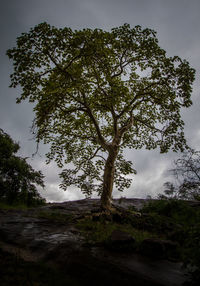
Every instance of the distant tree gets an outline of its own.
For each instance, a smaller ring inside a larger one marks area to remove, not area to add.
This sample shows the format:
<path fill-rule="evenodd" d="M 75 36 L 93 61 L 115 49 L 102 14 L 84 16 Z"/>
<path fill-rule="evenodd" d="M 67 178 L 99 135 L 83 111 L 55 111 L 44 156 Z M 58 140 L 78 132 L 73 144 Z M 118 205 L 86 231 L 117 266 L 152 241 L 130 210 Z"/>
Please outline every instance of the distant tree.
<path fill-rule="evenodd" d="M 19 149 L 19 144 L 15 143 L 8 134 L 7 134 L 0 128 L 0 199 L 10 204 L 17 203 L 22 203 L 30 206 L 36 204 L 44 203 L 45 201 L 40 195 L 36 188 L 36 184 L 37 185 L 44 187 L 43 176 L 41 172 L 34 171 L 32 167 L 27 163 L 25 159 L 15 155 Z"/>
<path fill-rule="evenodd" d="M 139 148 L 154 149 L 159 146 L 162 153 L 170 150 L 183 150 L 185 143 L 183 128 L 184 123 L 181 119 L 180 111 L 181 107 L 189 107 L 192 103 L 190 98 L 195 71 L 190 67 L 188 62 L 177 57 L 167 57 L 165 51 L 159 47 L 155 32 L 150 29 L 143 29 L 139 26 L 132 28 L 127 24 L 113 29 L 109 32 L 98 29 L 73 30 L 69 28 L 58 29 L 42 22 L 27 33 L 23 33 L 17 40 L 17 46 L 7 51 L 7 55 L 14 61 L 14 71 L 11 77 L 11 87 L 22 86 L 22 95 L 17 100 L 17 104 L 28 98 L 30 102 L 34 102 L 35 118 L 33 124 L 36 140 L 51 144 L 51 149 L 47 155 L 48 161 L 55 159 L 59 167 L 69 163 L 69 168 L 62 171 L 60 175 L 63 180 L 61 187 L 66 190 L 71 184 L 80 187 L 83 192 L 89 195 L 96 190 L 101 196 L 102 208 L 109 210 L 111 206 L 111 197 L 114 184 L 121 191 L 130 186 L 131 179 L 125 176 L 135 172 L 131 162 L 124 159 L 122 151 L 126 148 L 141 149 Z"/>
<path fill-rule="evenodd" d="M 176 160 L 175 163 L 175 168 L 169 171 L 175 176 L 175 177 L 178 182 L 177 186 L 172 183 L 168 182 L 164 183 L 165 189 L 164 191 L 167 197 L 177 198 L 184 199 L 196 199 L 200 200 L 200 151 L 196 151 L 192 149 L 189 149 L 183 153 L 182 157 Z"/>

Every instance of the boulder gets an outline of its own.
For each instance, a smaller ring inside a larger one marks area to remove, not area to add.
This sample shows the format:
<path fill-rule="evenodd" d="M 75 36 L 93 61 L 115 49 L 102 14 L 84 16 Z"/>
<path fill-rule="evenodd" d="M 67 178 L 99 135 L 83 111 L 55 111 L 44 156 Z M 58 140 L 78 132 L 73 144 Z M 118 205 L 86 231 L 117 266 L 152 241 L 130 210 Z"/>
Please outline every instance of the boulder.
<path fill-rule="evenodd" d="M 165 240 L 154 238 L 146 238 L 148 239 L 144 239 L 142 243 L 141 242 L 140 250 L 142 254 L 152 257 L 154 260 L 154 258 L 158 259 L 162 258 L 169 259 L 174 259 L 178 257 L 178 244 L 174 242 L 169 240 Z"/>
<path fill-rule="evenodd" d="M 135 239 L 128 233 L 124 231 L 122 231 L 118 229 L 117 229 L 113 231 L 112 232 L 109 238 L 110 242 L 116 244 L 124 244 L 131 243 L 135 242 Z"/>

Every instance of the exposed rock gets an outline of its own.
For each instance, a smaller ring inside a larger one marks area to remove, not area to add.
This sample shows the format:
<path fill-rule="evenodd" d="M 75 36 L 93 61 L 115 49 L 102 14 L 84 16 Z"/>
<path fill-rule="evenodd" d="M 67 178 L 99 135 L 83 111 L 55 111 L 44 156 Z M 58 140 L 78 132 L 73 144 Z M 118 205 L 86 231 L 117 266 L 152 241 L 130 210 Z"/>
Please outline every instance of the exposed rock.
<path fill-rule="evenodd" d="M 165 251 L 163 243 L 159 240 L 157 239 L 153 239 L 149 238 L 144 240 L 143 241 L 141 245 L 141 252 L 145 255 L 147 255 L 153 258 L 164 258 L 164 255 Z"/>
<path fill-rule="evenodd" d="M 126 232 L 119 230 L 115 230 L 111 233 L 110 240 L 113 243 L 127 243 L 135 241 L 135 240 L 131 235 Z"/>
<path fill-rule="evenodd" d="M 153 258 L 154 259 L 162 258 L 175 259 L 177 256 L 177 252 L 178 244 L 174 242 L 169 240 L 165 240 L 153 238 L 147 238 L 146 240 L 145 238 L 141 244 L 141 252 L 145 255 L 147 255 Z"/>
<path fill-rule="evenodd" d="M 152 259 L 136 253 L 119 252 L 107 249 L 101 245 L 95 246 L 85 245 L 85 239 L 80 230 L 76 226 L 75 221 L 82 216 L 91 216 L 100 209 L 100 204 L 99 200 L 80 200 L 82 201 L 68 202 L 60 204 L 50 204 L 46 206 L 26 211 L 0 210 L 0 247 L 3 251 L 12 253 L 19 256 L 25 261 L 42 262 L 49 266 L 54 268 L 75 279 L 77 283 L 74 285 L 106 285 L 111 283 L 117 285 L 142 285 L 155 286 L 182 285 L 185 279 L 180 263 L 176 263 L 164 260 L 160 261 L 152 261 Z M 115 244 L 120 245 L 125 244 L 134 243 L 134 238 L 128 234 L 118 230 L 114 230 L 110 237 L 111 244 Z M 161 244 L 157 243 L 151 244 L 155 251 L 157 247 L 161 253 L 164 247 L 162 242 Z M 131 205 L 131 200 L 123 205 Z M 132 200 L 133 206 L 136 200 Z"/>
<path fill-rule="evenodd" d="M 135 240 L 133 236 L 126 232 L 117 229 L 113 231 L 112 232 L 107 241 L 105 247 L 106 245 L 106 248 L 116 252 L 124 252 L 124 253 L 128 252 L 132 252 L 135 248 Z"/>

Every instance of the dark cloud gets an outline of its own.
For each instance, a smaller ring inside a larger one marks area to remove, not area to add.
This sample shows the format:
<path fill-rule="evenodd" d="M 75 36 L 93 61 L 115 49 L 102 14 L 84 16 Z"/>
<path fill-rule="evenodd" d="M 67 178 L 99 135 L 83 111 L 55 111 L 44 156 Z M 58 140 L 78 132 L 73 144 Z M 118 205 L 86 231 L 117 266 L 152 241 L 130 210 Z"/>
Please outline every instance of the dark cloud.
<path fill-rule="evenodd" d="M 200 22 L 199 18 L 200 4 L 200 0 L 170 0 L 166 1 L 162 0 L 100 0 L 37 0 L 33 1 L 29 0 L 9 0 L 5 1 L 1 1 L 1 15 L 0 20 L 1 34 L 0 57 L 1 63 L 0 68 L 1 88 L 0 117 L 1 127 L 12 136 L 15 140 L 20 142 L 21 148 L 20 156 L 30 156 L 29 163 L 36 169 L 41 169 L 46 177 L 47 191 L 40 191 L 51 201 L 61 201 L 67 199 L 74 199 L 83 197 L 79 191 L 72 189 L 68 192 L 59 191 L 58 188 L 60 181 L 58 175 L 60 169 L 56 167 L 55 163 L 48 165 L 45 164 L 45 154 L 48 150 L 48 146 L 41 146 L 39 152 L 41 153 L 41 157 L 37 155 L 33 159 L 31 156 L 36 150 L 36 145 L 32 139 L 30 128 L 33 117 L 32 106 L 28 103 L 16 105 L 15 100 L 20 93 L 20 89 L 9 89 L 9 75 L 12 70 L 12 66 L 5 54 L 7 49 L 11 48 L 15 45 L 16 39 L 22 32 L 26 32 L 32 27 L 41 22 L 45 21 L 58 27 L 69 26 L 74 29 L 81 29 L 86 27 L 93 28 L 97 27 L 108 30 L 114 27 L 119 26 L 125 23 L 129 23 L 133 26 L 138 25 L 151 28 L 157 31 L 158 38 L 161 46 L 167 51 L 168 55 L 177 55 L 188 60 L 197 71 L 192 98 L 194 103 L 192 107 L 182 111 L 183 118 L 185 122 L 185 134 L 189 144 L 194 148 L 199 149 L 200 135 L 199 119 L 200 119 L 199 83 L 200 63 L 200 55 L 199 51 L 200 41 L 199 37 L 200 31 Z M 114 191 L 114 196 L 134 196 L 143 197 L 149 194 L 153 195 L 161 191 L 163 183 L 168 179 L 167 170 L 172 167 L 172 161 L 179 156 L 172 152 L 162 155 L 158 151 L 134 151 L 127 150 L 126 155 L 133 163 L 138 172 L 133 181 L 131 188 L 123 194 Z"/>

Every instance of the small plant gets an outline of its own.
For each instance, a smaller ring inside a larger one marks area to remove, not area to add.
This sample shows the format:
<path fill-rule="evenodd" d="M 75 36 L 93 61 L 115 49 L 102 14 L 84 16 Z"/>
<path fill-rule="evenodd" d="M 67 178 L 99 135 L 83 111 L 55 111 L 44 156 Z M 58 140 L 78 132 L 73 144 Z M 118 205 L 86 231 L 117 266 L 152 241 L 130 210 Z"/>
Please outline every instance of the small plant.
<path fill-rule="evenodd" d="M 139 247 L 142 241 L 146 238 L 154 237 L 155 235 L 148 231 L 140 229 L 135 228 L 131 223 L 119 223 L 113 222 L 111 219 L 110 221 L 106 220 L 102 217 L 98 221 L 94 221 L 91 216 L 87 218 L 83 219 L 82 219 L 77 222 L 77 226 L 83 233 L 85 237 L 87 243 L 92 244 L 101 244 L 110 248 L 110 236 L 114 230 L 118 230 L 129 233 L 134 239 L 135 241 L 134 249 L 136 250 L 140 248 Z"/>
<path fill-rule="evenodd" d="M 190 225 L 198 223 L 198 222 L 200 218 L 200 209 L 191 207 L 186 201 L 184 201 L 173 199 L 170 199 L 166 200 L 157 200 L 151 201 L 146 205 L 144 207 L 142 211 L 144 213 L 151 213 L 158 214 L 158 215 L 170 218 L 175 222 L 173 223 L 178 223 L 182 225 Z"/>
<path fill-rule="evenodd" d="M 12 210 L 26 210 L 30 208 L 31 207 L 26 206 L 28 205 L 17 203 L 19 204 L 16 204 L 10 205 L 5 202 L 0 202 L 0 209 L 10 210 L 14 209 Z"/>
<path fill-rule="evenodd" d="M 41 211 L 36 215 L 40 218 L 43 218 L 54 221 L 59 222 L 67 222 L 72 221 L 73 217 L 71 214 L 67 214 L 63 213 L 60 212 L 55 210 L 56 211 Z"/>

